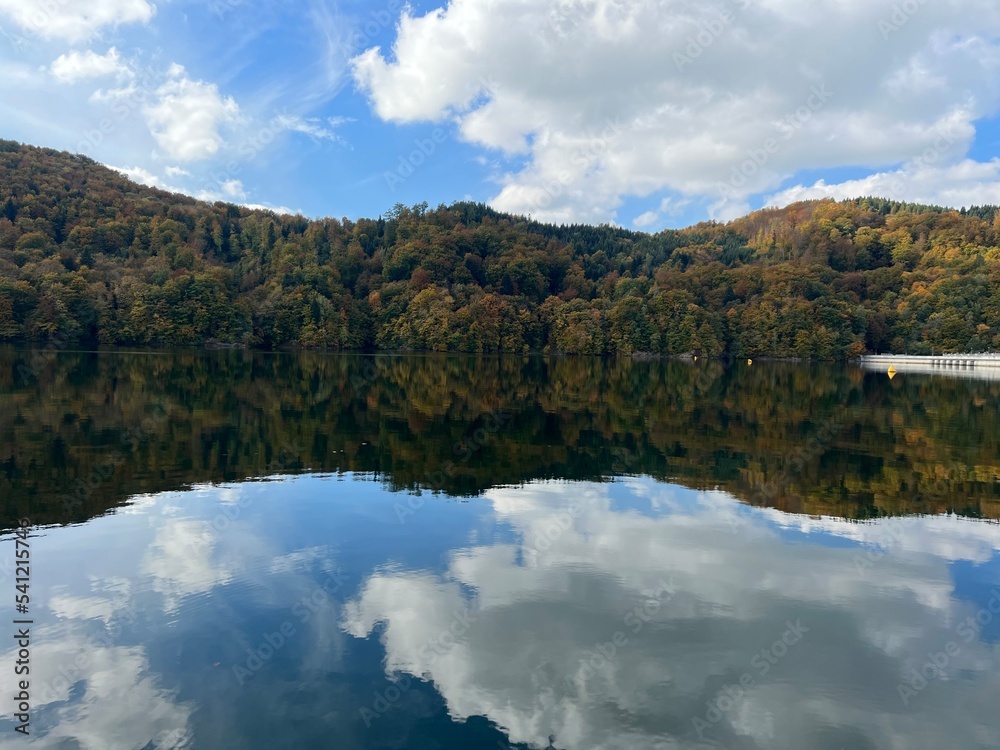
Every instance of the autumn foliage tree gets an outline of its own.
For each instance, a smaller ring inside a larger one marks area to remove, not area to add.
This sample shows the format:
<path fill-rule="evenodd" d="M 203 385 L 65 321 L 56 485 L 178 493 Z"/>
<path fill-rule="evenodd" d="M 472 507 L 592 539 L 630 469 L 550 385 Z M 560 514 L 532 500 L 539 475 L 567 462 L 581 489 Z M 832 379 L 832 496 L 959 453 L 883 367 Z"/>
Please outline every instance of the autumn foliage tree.
<path fill-rule="evenodd" d="M 610 226 L 553 226 L 466 202 L 436 208 L 395 206 L 376 219 L 307 219 L 218 202 L 213 204 L 139 185 L 85 157 L 0 140 L 0 341 L 61 341 L 148 346 L 198 346 L 210 343 L 266 348 L 381 349 L 502 353 L 721 355 L 839 359 L 869 352 L 945 353 L 1000 349 L 1000 211 L 989 205 L 958 211 L 870 198 L 842 202 L 818 201 L 759 211 L 725 225 L 711 222 L 650 235 Z"/>

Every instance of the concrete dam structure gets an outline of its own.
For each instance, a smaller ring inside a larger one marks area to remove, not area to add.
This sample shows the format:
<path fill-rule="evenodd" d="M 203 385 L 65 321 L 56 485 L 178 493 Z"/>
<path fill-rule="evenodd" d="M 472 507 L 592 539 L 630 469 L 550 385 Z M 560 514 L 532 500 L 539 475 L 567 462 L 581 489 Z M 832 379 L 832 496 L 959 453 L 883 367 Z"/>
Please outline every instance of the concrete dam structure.
<path fill-rule="evenodd" d="M 1000 354 L 949 354 L 930 356 L 904 355 L 869 355 L 860 358 L 859 362 L 863 369 L 888 373 L 894 375 L 898 373 L 908 373 L 942 375 L 972 379 L 1000 381 Z"/>

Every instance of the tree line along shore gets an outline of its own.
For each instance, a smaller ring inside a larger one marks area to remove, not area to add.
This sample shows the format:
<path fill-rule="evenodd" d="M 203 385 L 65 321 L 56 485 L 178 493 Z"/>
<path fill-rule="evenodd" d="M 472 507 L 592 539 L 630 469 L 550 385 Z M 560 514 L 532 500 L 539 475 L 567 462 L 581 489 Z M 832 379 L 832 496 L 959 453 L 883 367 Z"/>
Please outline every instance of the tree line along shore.
<path fill-rule="evenodd" d="M 805 202 L 756 212 L 726 224 L 712 222 L 651 234 L 610 226 L 553 226 L 467 202 L 437 207 L 396 205 L 375 219 L 310 219 L 219 202 L 212 204 L 138 184 L 86 157 L 0 140 L 0 342 L 171 347 L 200 346 L 610 355 L 682 355 L 830 359 L 849 359 L 869 353 L 941 354 L 1000 350 L 1000 214 L 994 205 L 959 211 L 874 198 Z"/>

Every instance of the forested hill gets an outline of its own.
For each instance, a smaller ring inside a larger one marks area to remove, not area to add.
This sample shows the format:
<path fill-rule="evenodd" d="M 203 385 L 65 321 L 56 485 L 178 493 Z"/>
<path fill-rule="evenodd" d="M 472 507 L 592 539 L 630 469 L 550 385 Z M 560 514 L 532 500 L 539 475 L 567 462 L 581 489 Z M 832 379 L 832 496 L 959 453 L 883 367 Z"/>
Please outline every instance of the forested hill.
<path fill-rule="evenodd" d="M 871 199 L 799 203 L 780 210 L 763 210 L 725 225 L 713 223 L 651 235 L 610 227 L 555 227 L 496 212 L 480 204 L 460 203 L 436 209 L 396 207 L 377 219 L 314 221 L 221 203 L 210 204 L 139 185 L 85 157 L 0 140 L 0 340 L 69 343 L 182 346 L 215 342 L 260 346 L 609 354 L 652 353 L 835 358 L 885 351 L 919 353 L 1000 350 L 1000 217 L 995 206 L 957 211 Z"/>

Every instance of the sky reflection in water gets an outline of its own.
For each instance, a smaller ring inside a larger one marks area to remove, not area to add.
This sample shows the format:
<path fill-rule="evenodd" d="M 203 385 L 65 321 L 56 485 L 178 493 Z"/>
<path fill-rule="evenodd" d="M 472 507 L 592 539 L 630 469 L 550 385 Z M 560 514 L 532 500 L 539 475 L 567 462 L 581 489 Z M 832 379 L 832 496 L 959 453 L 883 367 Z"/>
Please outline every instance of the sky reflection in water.
<path fill-rule="evenodd" d="M 32 540 L 36 613 L 32 658 L 33 723 L 29 740 L 14 734 L 9 713 L 0 724 L 0 746 L 108 750 L 143 748 L 455 748 L 545 747 L 551 734 L 562 750 L 601 748 L 994 748 L 1000 746 L 1000 649 L 1000 525 L 950 516 L 894 518 L 862 524 L 747 507 L 723 492 L 699 492 L 641 477 L 604 484 L 545 482 L 493 489 L 469 503 L 440 495 L 393 493 L 366 477 L 310 475 L 138 497 L 119 512 L 73 527 L 43 529 Z M 4 680 L 4 706 L 13 703 L 13 685 Z M 914 669 L 931 677 L 912 681 Z"/>

